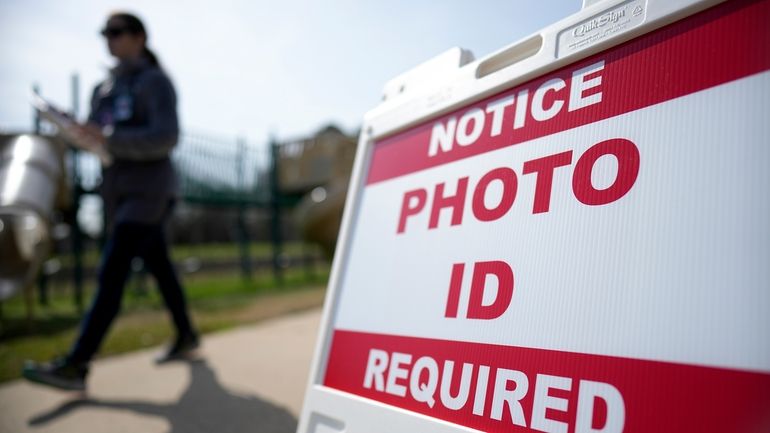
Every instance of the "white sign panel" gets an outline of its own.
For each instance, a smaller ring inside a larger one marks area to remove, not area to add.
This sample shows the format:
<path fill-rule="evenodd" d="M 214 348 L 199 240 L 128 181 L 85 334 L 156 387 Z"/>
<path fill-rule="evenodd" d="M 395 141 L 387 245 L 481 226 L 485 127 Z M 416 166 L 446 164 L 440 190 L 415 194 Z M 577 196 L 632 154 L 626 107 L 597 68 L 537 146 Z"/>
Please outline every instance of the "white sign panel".
<path fill-rule="evenodd" d="M 730 1 L 374 142 L 363 167 L 361 189 L 349 223 L 344 265 L 338 271 L 318 376 L 308 392 L 333 391 L 335 396 L 397 409 L 391 416 L 426 416 L 456 426 L 485 431 L 590 432 L 752 432 L 770 428 L 770 121 L 770 1 Z M 306 422 L 299 429 L 330 424 Z"/>

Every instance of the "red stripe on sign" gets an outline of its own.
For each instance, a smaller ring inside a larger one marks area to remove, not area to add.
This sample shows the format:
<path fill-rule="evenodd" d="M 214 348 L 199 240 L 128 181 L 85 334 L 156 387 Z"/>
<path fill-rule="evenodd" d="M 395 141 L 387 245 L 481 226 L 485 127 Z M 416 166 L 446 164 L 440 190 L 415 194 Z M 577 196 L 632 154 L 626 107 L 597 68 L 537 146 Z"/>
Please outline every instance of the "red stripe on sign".
<path fill-rule="evenodd" d="M 770 1 L 735 0 L 730 1 L 514 88 L 376 143 L 366 183 L 371 184 L 591 123 L 673 99 L 770 69 Z M 440 125 L 435 138 L 450 150 L 438 150 L 431 156 L 431 140 L 435 125 Z M 580 70 L 592 65 L 596 66 L 588 72 Z M 720 111 L 726 107 L 713 107 Z"/>
<path fill-rule="evenodd" d="M 334 334 L 324 381 L 325 386 L 468 427 L 491 432 L 526 431 L 660 433 L 668 432 L 731 433 L 770 432 L 770 374 L 604 356 L 546 350 L 364 333 L 337 330 Z"/>

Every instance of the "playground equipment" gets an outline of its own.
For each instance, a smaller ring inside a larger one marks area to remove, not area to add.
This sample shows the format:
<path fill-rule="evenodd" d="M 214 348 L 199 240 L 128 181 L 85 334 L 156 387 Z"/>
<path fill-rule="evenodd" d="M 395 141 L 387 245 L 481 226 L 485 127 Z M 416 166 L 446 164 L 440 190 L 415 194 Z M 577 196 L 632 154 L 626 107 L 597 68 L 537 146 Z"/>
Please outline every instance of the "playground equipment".
<path fill-rule="evenodd" d="M 277 184 L 282 195 L 298 197 L 295 212 L 295 216 L 303 239 L 320 245 L 329 258 L 333 255 L 341 220 L 356 147 L 356 138 L 345 134 L 337 128 L 330 126 L 321 130 L 312 137 L 283 144 L 279 153 Z"/>
<path fill-rule="evenodd" d="M 0 301 L 8 298 L 32 285 L 50 244 L 50 217 L 57 203 L 61 203 L 66 196 L 63 161 L 64 148 L 52 139 L 34 135 L 0 135 Z M 31 292 L 27 290 L 27 303 L 31 304 Z M 30 304 L 27 311 L 31 311 Z"/>

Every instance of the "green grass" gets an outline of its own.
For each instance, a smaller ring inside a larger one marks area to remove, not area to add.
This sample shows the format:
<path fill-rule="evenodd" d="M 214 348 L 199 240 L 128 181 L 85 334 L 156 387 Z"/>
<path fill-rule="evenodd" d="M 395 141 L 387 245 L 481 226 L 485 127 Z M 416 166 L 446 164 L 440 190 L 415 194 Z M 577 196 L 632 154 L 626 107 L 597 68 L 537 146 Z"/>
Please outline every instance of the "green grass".
<path fill-rule="evenodd" d="M 280 315 L 321 305 L 329 267 L 324 267 L 309 275 L 303 270 L 287 270 L 282 284 L 278 285 L 269 272 L 255 273 L 249 282 L 238 275 L 229 274 L 188 277 L 184 282 L 191 312 L 196 327 L 203 333 L 218 331 Z M 23 298 L 17 296 L 2 305 L 3 320 L 0 330 L 0 382 L 18 378 L 24 359 L 47 360 L 67 352 L 77 333 L 81 316 L 75 311 L 69 290 L 59 290 L 51 293 L 48 307 L 36 307 L 34 321 L 26 320 Z M 145 292 L 135 279 L 128 284 L 123 300 L 122 311 L 101 348 L 98 356 L 106 356 L 159 345 L 168 340 L 172 335 L 173 328 L 152 280 L 148 278 Z M 90 299 L 93 289 L 89 286 L 86 299 Z"/>

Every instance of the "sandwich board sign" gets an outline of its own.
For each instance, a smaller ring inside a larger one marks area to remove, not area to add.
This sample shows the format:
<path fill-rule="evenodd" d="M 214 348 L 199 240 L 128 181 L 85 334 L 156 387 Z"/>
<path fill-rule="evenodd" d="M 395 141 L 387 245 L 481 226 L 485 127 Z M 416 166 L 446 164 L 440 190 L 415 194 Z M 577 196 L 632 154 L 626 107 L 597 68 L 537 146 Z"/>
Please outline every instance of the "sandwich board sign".
<path fill-rule="evenodd" d="M 604 0 L 587 5 L 581 12 L 484 58 L 473 60 L 468 52 L 456 48 L 386 84 L 384 101 L 365 117 L 315 355 L 298 432 L 455 432 L 464 431 L 577 433 L 594 432 L 770 432 L 770 50 L 770 0 Z"/>

